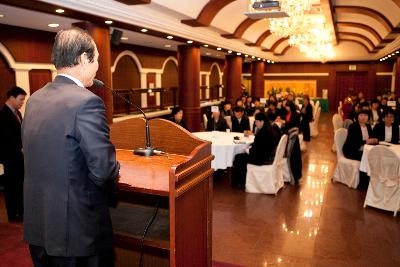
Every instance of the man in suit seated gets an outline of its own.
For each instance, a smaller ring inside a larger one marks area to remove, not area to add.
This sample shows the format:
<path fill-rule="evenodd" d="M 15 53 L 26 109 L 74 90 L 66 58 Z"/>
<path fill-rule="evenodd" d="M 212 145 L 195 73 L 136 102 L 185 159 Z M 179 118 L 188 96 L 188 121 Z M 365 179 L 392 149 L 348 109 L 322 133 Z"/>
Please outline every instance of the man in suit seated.
<path fill-rule="evenodd" d="M 247 163 L 258 165 L 272 164 L 275 155 L 275 151 L 280 139 L 280 132 L 276 128 L 272 127 L 270 122 L 267 117 L 265 113 L 260 113 L 255 114 L 255 123 L 258 130 L 253 143 L 249 149 L 244 153 L 239 154 L 235 156 L 235 159 L 233 164 L 234 166 L 233 186 L 237 186 L 240 188 L 244 188 L 246 180 L 247 168 Z"/>
<path fill-rule="evenodd" d="M 232 116 L 232 132 L 239 132 L 243 133 L 245 131 L 250 131 L 250 125 L 248 117 L 244 115 L 244 108 L 241 106 L 236 106 L 233 111 L 234 111 L 234 116 Z"/>
<path fill-rule="evenodd" d="M 387 109 L 382 114 L 384 122 L 380 122 L 376 124 L 373 130 L 373 132 L 376 138 L 380 141 L 384 141 L 389 142 L 394 144 L 398 144 L 399 140 L 399 127 L 398 125 L 394 123 L 395 119 L 395 115 L 393 110 L 389 109 Z"/>
<path fill-rule="evenodd" d="M 207 125 L 206 131 L 226 131 L 226 130 L 228 127 L 225 119 L 223 118 L 222 118 L 220 110 L 213 112 L 211 118 L 208 120 Z"/>

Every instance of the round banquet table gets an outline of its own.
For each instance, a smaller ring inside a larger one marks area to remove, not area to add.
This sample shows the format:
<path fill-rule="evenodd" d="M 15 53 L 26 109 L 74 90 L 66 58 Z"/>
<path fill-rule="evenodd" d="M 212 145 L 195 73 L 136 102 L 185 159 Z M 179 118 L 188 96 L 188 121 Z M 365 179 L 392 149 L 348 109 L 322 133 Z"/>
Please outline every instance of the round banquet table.
<path fill-rule="evenodd" d="M 195 132 L 192 134 L 201 139 L 212 142 L 212 153 L 215 157 L 211 163 L 211 167 L 215 170 L 222 169 L 226 169 L 233 166 L 233 162 L 236 154 L 244 153 L 246 149 L 254 140 L 254 136 L 244 137 L 244 133 L 228 132 L 222 132 L 214 131 L 212 132 Z M 234 137 L 236 136 L 240 137 L 240 140 L 236 141 L 237 143 L 234 142 Z"/>

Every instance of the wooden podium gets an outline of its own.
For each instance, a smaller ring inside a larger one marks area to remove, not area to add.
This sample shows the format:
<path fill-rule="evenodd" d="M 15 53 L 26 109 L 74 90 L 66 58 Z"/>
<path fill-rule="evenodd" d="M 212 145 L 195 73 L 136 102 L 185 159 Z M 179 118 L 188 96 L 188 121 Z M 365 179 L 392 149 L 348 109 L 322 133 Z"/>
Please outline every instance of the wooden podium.
<path fill-rule="evenodd" d="M 140 253 L 140 240 L 146 225 L 154 213 L 156 204 L 159 208 L 155 219 L 147 234 L 144 243 L 143 266 L 211 266 L 212 216 L 212 175 L 211 162 L 214 158 L 211 154 L 211 143 L 197 138 L 186 130 L 169 121 L 161 119 L 153 119 L 149 121 L 152 146 L 167 153 L 148 157 L 137 156 L 132 153 L 132 149 L 145 146 L 145 123 L 143 119 L 130 119 L 110 125 L 111 140 L 117 148 L 117 158 L 121 165 L 119 184 L 119 196 L 120 202 L 116 209 L 111 209 L 114 231 L 116 259 L 116 266 L 138 266 Z"/>

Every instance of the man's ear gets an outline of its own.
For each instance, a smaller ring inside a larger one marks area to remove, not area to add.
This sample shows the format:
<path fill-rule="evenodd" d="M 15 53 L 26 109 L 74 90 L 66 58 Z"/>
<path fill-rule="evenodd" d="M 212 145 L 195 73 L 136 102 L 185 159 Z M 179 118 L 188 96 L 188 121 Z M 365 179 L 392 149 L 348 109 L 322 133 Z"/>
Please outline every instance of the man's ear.
<path fill-rule="evenodd" d="M 85 52 L 81 54 L 79 59 L 81 64 L 85 65 L 90 61 L 88 60 L 86 52 Z"/>

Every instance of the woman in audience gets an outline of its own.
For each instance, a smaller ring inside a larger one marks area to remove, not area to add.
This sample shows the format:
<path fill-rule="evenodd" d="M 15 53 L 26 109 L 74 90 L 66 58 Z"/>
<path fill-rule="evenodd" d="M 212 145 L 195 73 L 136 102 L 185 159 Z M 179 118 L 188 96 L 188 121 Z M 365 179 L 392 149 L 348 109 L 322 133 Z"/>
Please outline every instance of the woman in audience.
<path fill-rule="evenodd" d="M 389 109 L 383 112 L 383 122 L 376 124 L 373 130 L 374 136 L 380 141 L 391 142 L 389 143 L 398 144 L 399 142 L 399 127 L 398 125 L 394 123 L 395 119 L 395 115 L 393 110 Z"/>
<path fill-rule="evenodd" d="M 177 106 L 172 109 L 172 114 L 171 112 L 172 117 L 169 118 L 169 120 L 177 124 L 186 129 L 186 127 L 185 123 L 183 119 L 183 109 L 180 107 Z"/>
<path fill-rule="evenodd" d="M 370 123 L 373 128 L 377 123 L 379 123 L 381 120 L 381 112 L 379 108 L 380 106 L 380 102 L 376 99 L 371 101 L 371 118 Z"/>
<path fill-rule="evenodd" d="M 286 114 L 283 121 L 284 131 L 288 132 L 287 131 L 294 127 L 299 127 L 300 121 L 299 115 L 297 113 L 295 105 L 292 101 L 287 101 L 285 106 L 286 108 L 287 113 Z"/>
<path fill-rule="evenodd" d="M 277 105 L 276 101 L 269 101 L 269 105 L 268 109 L 267 114 L 268 119 L 272 122 L 275 121 L 279 114 L 278 115 Z"/>
<path fill-rule="evenodd" d="M 212 112 L 211 120 L 210 118 L 208 121 L 206 130 L 209 131 L 226 131 L 226 130 L 228 127 L 225 119 L 221 117 L 221 113 L 220 110 Z"/>
<path fill-rule="evenodd" d="M 348 130 L 348 134 L 345 142 L 342 149 L 345 157 L 354 160 L 360 161 L 363 153 L 363 148 L 365 144 L 377 144 L 379 140 L 375 138 L 371 127 L 368 123 L 370 115 L 370 111 L 361 109 L 357 112 L 356 121 L 349 126 Z M 367 174 L 363 172 L 360 172 L 360 181 L 358 187 L 360 189 L 368 189 L 369 178 Z"/>
<path fill-rule="evenodd" d="M 236 155 L 233 165 L 234 165 L 233 178 L 232 184 L 237 187 L 244 189 L 246 181 L 247 165 L 248 163 L 256 165 L 263 165 L 272 164 L 275 155 L 275 151 L 280 139 L 280 133 L 276 129 L 272 127 L 265 113 L 261 113 L 255 114 L 255 120 L 256 126 L 259 130 L 255 136 L 254 142 L 248 150 L 244 153 Z"/>
<path fill-rule="evenodd" d="M 299 130 L 303 133 L 303 141 L 308 143 L 309 141 L 310 143 L 310 127 L 309 123 L 313 120 L 313 114 L 312 107 L 310 103 L 310 100 L 308 95 L 304 95 L 303 98 L 303 105 L 301 110 L 300 113 L 301 118 Z"/>
<path fill-rule="evenodd" d="M 223 102 L 222 116 L 224 117 L 228 116 L 232 116 L 232 105 L 230 101 L 227 101 Z"/>

